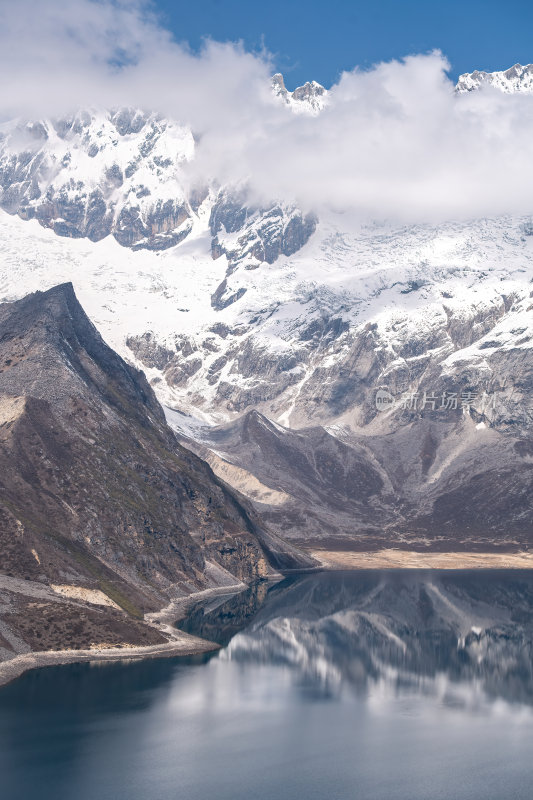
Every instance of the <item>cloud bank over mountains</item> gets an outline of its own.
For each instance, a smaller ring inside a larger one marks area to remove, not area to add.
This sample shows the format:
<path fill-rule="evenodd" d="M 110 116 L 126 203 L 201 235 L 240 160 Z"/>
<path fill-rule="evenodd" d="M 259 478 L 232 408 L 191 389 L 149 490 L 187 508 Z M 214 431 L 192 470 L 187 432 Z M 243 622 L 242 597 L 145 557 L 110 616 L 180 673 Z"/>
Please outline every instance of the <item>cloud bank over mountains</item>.
<path fill-rule="evenodd" d="M 275 69 L 269 53 L 248 53 L 241 44 L 206 41 L 201 53 L 194 53 L 161 25 L 149 4 L 135 0 L 46 0 L 4 0 L 0 8 L 0 68 L 4 77 L 0 109 L 0 119 L 32 120 L 69 114 L 82 107 L 114 108 L 127 105 L 155 111 L 191 127 L 197 140 L 196 154 L 187 171 L 190 183 L 247 184 L 251 202 L 267 203 L 278 199 L 297 202 L 303 209 L 320 213 L 327 209 L 361 217 L 413 222 L 533 212 L 533 94 L 505 94 L 492 87 L 459 95 L 448 75 L 449 65 L 442 53 L 409 55 L 403 60 L 377 64 L 371 70 L 345 72 L 329 90 L 325 107 L 318 115 L 295 114 L 272 94 L 270 80 Z"/>

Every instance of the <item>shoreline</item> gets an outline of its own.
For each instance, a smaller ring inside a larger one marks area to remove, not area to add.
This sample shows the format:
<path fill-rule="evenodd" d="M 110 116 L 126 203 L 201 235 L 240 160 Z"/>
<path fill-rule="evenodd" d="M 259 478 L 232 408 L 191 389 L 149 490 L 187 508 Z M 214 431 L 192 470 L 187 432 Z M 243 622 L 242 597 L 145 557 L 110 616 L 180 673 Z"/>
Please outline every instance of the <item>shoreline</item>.
<path fill-rule="evenodd" d="M 324 570 L 403 569 L 466 570 L 498 569 L 533 569 L 533 552 L 519 552 L 509 553 L 456 551 L 426 552 L 403 550 L 388 548 L 376 551 L 335 551 L 315 549 L 309 552 L 321 565 Z"/>
<path fill-rule="evenodd" d="M 36 651 L 19 654 L 7 660 L 0 662 L 0 687 L 12 682 L 30 670 L 75 663 L 137 661 L 152 658 L 169 658 L 179 656 L 190 656 L 213 652 L 220 649 L 219 644 L 189 634 L 174 627 L 175 623 L 182 619 L 189 607 L 197 602 L 214 597 L 234 594 L 246 588 L 245 583 L 222 587 L 218 587 L 200 591 L 173 601 L 159 611 L 146 615 L 145 623 L 156 629 L 168 637 L 168 641 L 157 645 L 135 646 L 126 644 L 105 648 L 96 646 L 91 649 L 75 649 Z"/>
<path fill-rule="evenodd" d="M 152 658 L 197 655 L 218 650 L 219 645 L 179 631 L 176 638 L 163 644 L 137 647 L 117 646 L 112 648 L 45 651 L 35 651 L 18 655 L 11 659 L 0 663 L 0 687 L 12 682 L 28 671 L 49 666 L 56 666 L 74 663 L 128 661 L 136 661 Z"/>
<path fill-rule="evenodd" d="M 247 588 L 245 583 L 207 589 L 174 600 L 158 611 L 146 615 L 144 622 L 168 637 L 166 642 L 156 645 L 139 646 L 124 644 L 111 647 L 96 647 L 89 649 L 75 649 L 36 651 L 19 654 L 10 659 L 0 662 L 0 687 L 12 682 L 31 670 L 76 663 L 134 661 L 139 661 L 152 658 L 166 658 L 200 655 L 222 649 L 219 644 L 187 633 L 176 628 L 175 624 L 185 617 L 190 607 L 199 602 L 213 598 L 233 595 Z M 390 548 L 377 551 L 350 551 L 308 550 L 309 554 L 319 562 L 318 566 L 310 570 L 301 570 L 302 574 L 321 571 L 395 570 L 458 570 L 533 569 L 533 552 L 497 553 L 467 552 L 425 552 L 401 550 Z"/>

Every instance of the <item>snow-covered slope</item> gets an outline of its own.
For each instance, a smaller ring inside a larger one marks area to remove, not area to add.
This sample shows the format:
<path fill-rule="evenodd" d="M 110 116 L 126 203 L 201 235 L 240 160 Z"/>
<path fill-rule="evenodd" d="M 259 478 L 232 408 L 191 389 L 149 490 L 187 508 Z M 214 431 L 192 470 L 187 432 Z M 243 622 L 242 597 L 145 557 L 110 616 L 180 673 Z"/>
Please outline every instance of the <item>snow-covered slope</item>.
<path fill-rule="evenodd" d="M 479 391 L 495 388 L 495 364 L 506 358 L 527 358 L 533 346 L 533 324 L 530 295 L 533 276 L 533 241 L 528 217 L 396 229 L 379 225 L 343 231 L 337 219 L 323 220 L 305 248 L 254 270 L 238 265 L 227 277 L 227 256 L 212 260 L 208 213 L 200 207 L 187 240 L 163 252 L 133 251 L 120 247 L 111 237 L 97 243 L 54 236 L 54 232 L 5 214 L 0 217 L 0 299 L 9 300 L 72 278 L 79 298 L 113 347 L 143 367 L 166 403 L 196 413 L 208 414 L 221 422 L 255 406 L 285 424 L 332 423 L 352 411 L 351 424 L 359 427 L 381 417 L 372 405 L 375 389 L 385 383 L 399 400 L 406 392 L 433 388 L 423 378 L 469 373 L 477 378 Z M 222 281 L 235 301 L 223 307 L 211 301 Z M 520 414 L 527 421 L 527 403 Z"/>
<path fill-rule="evenodd" d="M 206 201 L 211 213 L 212 255 L 226 252 L 235 259 L 247 256 L 255 263 L 271 262 L 282 252 L 293 252 L 314 230 L 312 216 L 304 219 L 298 209 L 275 202 L 264 208 L 247 206 L 243 190 L 226 187 L 198 185 L 186 172 L 186 166 L 195 156 L 195 143 L 192 131 L 172 120 L 131 108 L 112 110 L 84 109 L 69 117 L 32 121 L 14 120 L 0 124 L 0 208 L 23 219 L 35 219 L 58 234 L 72 238 L 86 237 L 95 242 L 111 234 L 121 245 L 138 249 L 163 250 L 183 241 L 192 231 L 199 206 Z M 290 113 L 317 114 L 323 107 L 327 93 L 318 83 L 308 83 L 289 94 L 281 76 L 276 74 L 272 81 L 272 92 Z M 236 234 L 231 245 L 221 243 L 219 234 L 222 228 L 229 234 Z"/>
<path fill-rule="evenodd" d="M 70 118 L 27 123 L 15 121 L 0 126 L 0 207 L 11 213 L 16 213 L 24 219 L 36 218 L 42 225 L 52 228 L 58 234 L 75 238 L 85 236 L 95 242 L 112 233 L 122 245 L 158 249 L 173 245 L 189 234 L 195 198 L 184 193 L 181 166 L 194 155 L 194 143 L 191 131 L 170 121 L 131 109 L 122 109 L 116 112 L 82 111 Z"/>
<path fill-rule="evenodd" d="M 504 92 L 509 93 L 524 92 L 529 93 L 533 92 L 533 64 L 523 66 L 517 63 L 507 70 L 503 71 L 490 72 L 478 71 L 463 74 L 459 77 L 457 85 L 457 91 L 462 92 L 467 92 L 479 89 L 482 85 L 490 85 Z"/>

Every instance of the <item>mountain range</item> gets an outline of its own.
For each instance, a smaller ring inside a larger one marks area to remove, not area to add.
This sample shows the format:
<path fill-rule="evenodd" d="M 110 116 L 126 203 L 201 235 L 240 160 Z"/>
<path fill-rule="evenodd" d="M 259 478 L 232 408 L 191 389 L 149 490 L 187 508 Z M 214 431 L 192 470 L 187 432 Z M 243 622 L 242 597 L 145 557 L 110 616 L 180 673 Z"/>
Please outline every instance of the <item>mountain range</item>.
<path fill-rule="evenodd" d="M 236 489 L 253 514 L 259 515 L 272 534 L 300 545 L 312 542 L 360 549 L 383 546 L 472 549 L 527 548 L 532 534 L 533 389 L 533 220 L 529 208 L 522 215 L 413 225 L 357 220 L 341 210 L 323 211 L 319 216 L 282 201 L 250 206 L 244 187 L 190 184 L 187 166 L 194 158 L 196 134 L 176 121 L 134 108 L 81 110 L 69 117 L 4 123 L 0 127 L 0 300 L 11 303 L 30 293 L 72 281 L 80 302 L 108 344 L 147 379 L 145 393 L 154 391 L 182 445 L 208 462 L 218 478 Z M 504 72 L 461 75 L 455 91 L 532 92 L 533 66 L 515 66 Z M 280 74 L 271 79 L 273 95 L 287 114 L 319 115 L 328 108 L 328 90 L 313 81 L 289 92 Z"/>

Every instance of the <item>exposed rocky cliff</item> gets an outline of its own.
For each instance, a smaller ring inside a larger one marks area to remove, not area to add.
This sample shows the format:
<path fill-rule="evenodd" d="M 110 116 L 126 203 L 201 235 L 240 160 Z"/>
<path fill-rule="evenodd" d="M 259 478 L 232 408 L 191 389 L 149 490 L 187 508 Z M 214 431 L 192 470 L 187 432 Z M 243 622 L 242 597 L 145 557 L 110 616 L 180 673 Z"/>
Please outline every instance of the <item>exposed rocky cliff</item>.
<path fill-rule="evenodd" d="M 0 573 L 5 576 L 51 586 L 83 603 L 83 597 L 95 598 L 101 614 L 116 618 L 121 608 L 132 619 L 165 606 L 171 598 L 207 587 L 253 581 L 269 574 L 269 561 L 279 566 L 297 566 L 298 554 L 258 528 L 247 511 L 202 461 L 180 446 L 165 422 L 164 414 L 143 374 L 132 368 L 107 346 L 77 301 L 71 283 L 0 306 Z M 142 640 L 142 627 L 127 634 Z M 102 637 L 112 636 L 102 621 Z M 34 625 L 39 618 L 39 605 L 35 604 Z M 159 635 L 149 628 L 147 638 Z"/>

